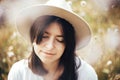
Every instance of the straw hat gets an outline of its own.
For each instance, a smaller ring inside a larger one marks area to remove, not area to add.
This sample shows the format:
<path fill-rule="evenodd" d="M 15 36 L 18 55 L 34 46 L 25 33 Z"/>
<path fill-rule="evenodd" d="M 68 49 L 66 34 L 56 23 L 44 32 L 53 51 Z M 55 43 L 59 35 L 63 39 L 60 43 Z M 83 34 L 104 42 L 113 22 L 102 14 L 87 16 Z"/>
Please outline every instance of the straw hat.
<path fill-rule="evenodd" d="M 57 16 L 63 18 L 73 25 L 74 28 L 76 32 L 77 42 L 76 50 L 77 49 L 81 48 L 83 47 L 88 44 L 88 43 L 90 40 L 91 36 L 91 32 L 89 28 L 89 26 L 85 20 L 84 20 L 79 16 L 73 12 L 69 4 L 64 0 L 51 0 L 49 1 L 45 4 L 41 4 L 33 5 L 29 7 L 22 9 L 16 17 L 16 23 L 15 21 L 18 30 L 23 37 L 28 41 L 26 42 L 30 42 L 30 39 L 29 34 L 30 28 L 33 23 L 39 16 L 48 15 L 52 15 Z"/>

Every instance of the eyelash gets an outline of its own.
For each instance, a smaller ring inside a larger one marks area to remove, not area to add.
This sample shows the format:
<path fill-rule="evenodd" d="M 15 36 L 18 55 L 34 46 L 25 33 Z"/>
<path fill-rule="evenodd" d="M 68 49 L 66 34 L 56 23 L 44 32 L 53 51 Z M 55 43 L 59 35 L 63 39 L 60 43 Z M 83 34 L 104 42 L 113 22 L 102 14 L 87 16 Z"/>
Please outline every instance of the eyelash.
<path fill-rule="evenodd" d="M 48 36 L 42 36 L 42 38 L 48 38 Z"/>
<path fill-rule="evenodd" d="M 64 40 L 56 40 L 59 41 L 57 42 L 64 43 Z"/>
<path fill-rule="evenodd" d="M 59 42 L 62 43 L 64 43 L 64 40 L 55 39 Z M 49 36 L 44 36 L 41 38 L 49 38 Z"/>

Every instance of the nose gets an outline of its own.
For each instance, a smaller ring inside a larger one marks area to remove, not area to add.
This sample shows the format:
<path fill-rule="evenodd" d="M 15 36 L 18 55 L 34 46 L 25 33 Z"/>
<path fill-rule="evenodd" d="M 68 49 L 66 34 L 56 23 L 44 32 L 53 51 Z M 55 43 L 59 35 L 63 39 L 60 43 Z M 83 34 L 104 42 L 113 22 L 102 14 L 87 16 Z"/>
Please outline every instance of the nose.
<path fill-rule="evenodd" d="M 53 49 L 54 47 L 54 40 L 55 39 L 51 38 L 47 40 L 45 47 L 49 50 Z"/>

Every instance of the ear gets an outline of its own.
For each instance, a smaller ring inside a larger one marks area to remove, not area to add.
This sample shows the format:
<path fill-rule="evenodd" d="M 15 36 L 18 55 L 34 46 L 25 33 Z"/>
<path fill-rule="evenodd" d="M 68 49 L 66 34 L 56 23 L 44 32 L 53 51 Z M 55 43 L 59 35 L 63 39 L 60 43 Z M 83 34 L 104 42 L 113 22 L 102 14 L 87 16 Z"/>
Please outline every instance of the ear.
<path fill-rule="evenodd" d="M 36 44 L 35 40 L 32 44 L 34 47 Z"/>
<path fill-rule="evenodd" d="M 32 44 L 33 46 L 36 45 L 36 40 L 35 38 Z"/>

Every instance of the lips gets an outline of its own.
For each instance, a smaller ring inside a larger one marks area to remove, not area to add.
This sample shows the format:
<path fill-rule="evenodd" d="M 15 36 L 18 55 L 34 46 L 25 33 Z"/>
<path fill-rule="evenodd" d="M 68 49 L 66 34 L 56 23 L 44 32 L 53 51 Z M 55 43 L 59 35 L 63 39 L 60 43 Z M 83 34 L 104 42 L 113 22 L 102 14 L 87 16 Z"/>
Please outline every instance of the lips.
<path fill-rule="evenodd" d="M 55 55 L 55 53 L 48 52 L 46 51 L 41 51 L 45 54 L 50 55 Z"/>

